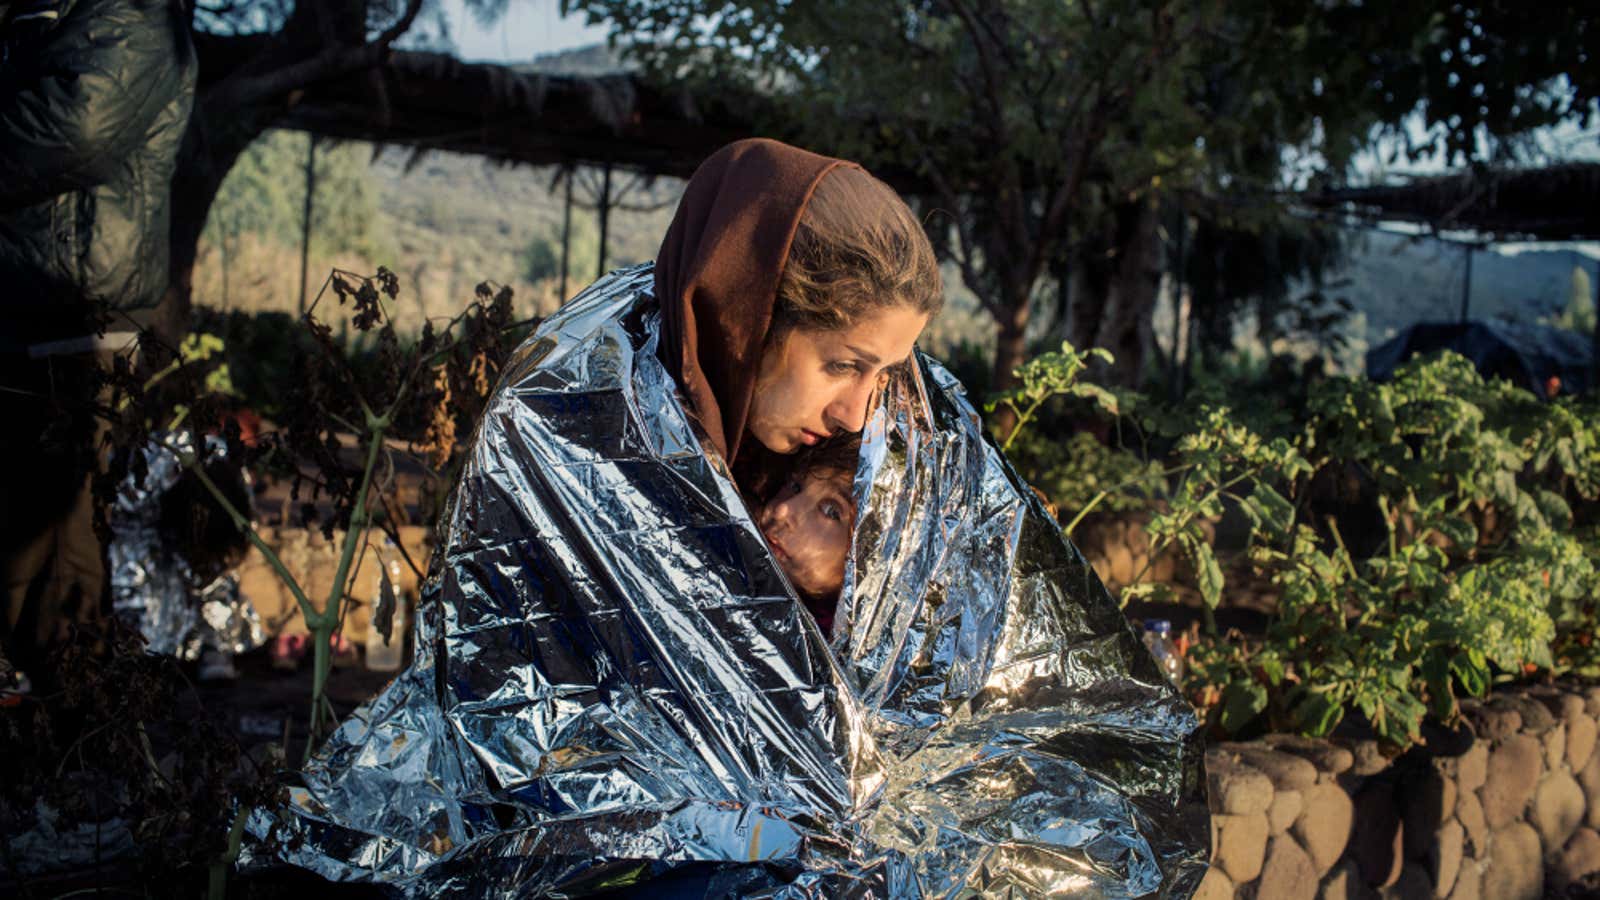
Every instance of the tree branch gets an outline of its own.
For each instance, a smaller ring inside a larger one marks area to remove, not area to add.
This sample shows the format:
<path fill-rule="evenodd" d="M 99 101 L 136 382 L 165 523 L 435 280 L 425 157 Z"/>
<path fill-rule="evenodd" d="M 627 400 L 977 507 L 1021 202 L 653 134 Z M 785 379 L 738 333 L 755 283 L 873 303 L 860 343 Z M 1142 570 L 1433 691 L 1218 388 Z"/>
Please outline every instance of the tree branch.
<path fill-rule="evenodd" d="M 321 81 L 346 75 L 381 64 L 387 59 L 393 43 L 411 27 L 422 7 L 424 0 L 408 0 L 405 12 L 373 41 L 357 48 L 340 45 L 327 47 L 310 57 L 256 77 L 247 77 L 240 73 L 218 85 L 204 100 L 206 108 L 220 113 L 246 106 L 253 106 L 278 98 Z"/>

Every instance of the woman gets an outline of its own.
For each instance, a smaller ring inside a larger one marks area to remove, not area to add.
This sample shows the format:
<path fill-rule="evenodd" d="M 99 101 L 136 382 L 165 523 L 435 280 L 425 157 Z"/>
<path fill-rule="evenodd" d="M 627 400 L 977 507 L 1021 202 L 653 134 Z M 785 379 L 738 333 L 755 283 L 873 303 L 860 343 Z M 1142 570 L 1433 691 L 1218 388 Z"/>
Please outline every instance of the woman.
<path fill-rule="evenodd" d="M 859 432 L 870 400 L 891 367 L 906 361 L 918 335 L 942 305 L 943 293 L 936 259 L 918 221 L 893 190 L 854 164 L 817 155 L 770 140 L 748 140 L 730 145 L 708 159 L 691 179 L 664 240 L 654 270 L 655 295 L 664 309 L 661 356 L 714 450 L 732 463 L 751 437 L 765 451 L 786 455 L 840 432 Z"/>
<path fill-rule="evenodd" d="M 920 228 L 892 192 L 853 166 L 766 141 L 738 143 L 712 156 L 692 178 L 656 264 L 612 273 L 561 307 L 513 357 L 493 394 L 442 528 L 441 551 L 423 593 L 414 665 L 332 737 L 291 795 L 282 857 L 342 880 L 379 880 L 421 895 L 576 895 L 636 884 L 661 897 L 669 880 L 701 896 L 894 896 L 989 892 L 1173 895 L 1192 890 L 1203 870 L 1205 825 L 1196 723 L 1083 561 L 982 434 L 978 418 L 949 374 L 925 357 L 901 366 L 938 302 L 938 278 Z M 730 474 L 760 475 L 762 459 L 860 430 L 857 520 L 831 644 L 796 595 Z M 263 838 L 275 823 L 258 810 L 249 830 Z"/>

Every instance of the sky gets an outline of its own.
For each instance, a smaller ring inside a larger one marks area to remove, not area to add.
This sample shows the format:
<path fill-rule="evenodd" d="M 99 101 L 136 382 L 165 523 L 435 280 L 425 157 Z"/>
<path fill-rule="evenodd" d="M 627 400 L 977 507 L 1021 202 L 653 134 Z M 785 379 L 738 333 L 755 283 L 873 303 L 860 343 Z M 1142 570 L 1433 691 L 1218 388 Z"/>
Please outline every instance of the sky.
<path fill-rule="evenodd" d="M 539 55 L 605 42 L 606 31 L 603 27 L 587 26 L 581 16 L 561 17 L 558 0 L 509 0 L 507 13 L 496 24 L 484 29 L 465 11 L 461 0 L 442 0 L 442 8 L 449 19 L 452 37 L 462 60 L 490 62 L 522 62 Z"/>

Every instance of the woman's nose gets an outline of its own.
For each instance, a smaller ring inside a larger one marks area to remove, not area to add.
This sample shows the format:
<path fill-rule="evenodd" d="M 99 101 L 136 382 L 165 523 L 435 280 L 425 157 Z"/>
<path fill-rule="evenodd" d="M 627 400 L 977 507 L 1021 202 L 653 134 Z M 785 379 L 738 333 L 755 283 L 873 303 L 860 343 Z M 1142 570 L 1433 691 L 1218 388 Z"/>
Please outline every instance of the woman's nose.
<path fill-rule="evenodd" d="M 860 432 L 864 427 L 867 412 L 876 383 L 872 380 L 863 378 L 851 385 L 849 389 L 835 400 L 828 410 L 830 422 L 836 429 L 854 433 Z"/>

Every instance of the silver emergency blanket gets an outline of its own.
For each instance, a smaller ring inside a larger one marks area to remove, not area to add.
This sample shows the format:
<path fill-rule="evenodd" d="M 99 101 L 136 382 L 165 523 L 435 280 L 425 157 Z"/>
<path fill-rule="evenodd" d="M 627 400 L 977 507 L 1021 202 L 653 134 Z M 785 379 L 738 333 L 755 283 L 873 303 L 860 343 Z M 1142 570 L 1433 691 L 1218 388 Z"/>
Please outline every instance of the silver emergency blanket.
<path fill-rule="evenodd" d="M 1197 723 L 1082 558 L 982 433 L 979 420 L 953 377 L 926 356 L 893 380 L 864 431 L 854 550 L 831 647 L 791 590 L 726 472 L 706 456 L 655 349 L 658 331 L 649 265 L 610 274 L 559 310 L 515 353 L 492 397 L 447 515 L 418 620 L 415 663 L 333 735 L 289 792 L 288 808 L 254 811 L 246 863 L 274 855 L 338 880 L 376 880 L 414 896 L 574 896 L 637 885 L 654 895 L 691 874 L 692 895 L 789 897 L 1188 896 L 1203 873 L 1208 835 Z"/>
<path fill-rule="evenodd" d="M 266 637 L 256 610 L 240 592 L 238 576 L 229 572 L 202 583 L 180 551 L 159 529 L 162 497 L 176 486 L 184 471 L 177 452 L 191 452 L 193 437 L 188 431 L 158 434 L 138 450 L 144 461 L 143 479 L 133 470 L 122 480 L 108 518 L 112 536 L 107 548 L 114 615 L 141 631 L 148 651 L 193 661 L 207 648 L 238 655 L 263 644 Z M 208 436 L 204 444 L 210 460 L 226 457 L 226 444 L 218 437 Z"/>

